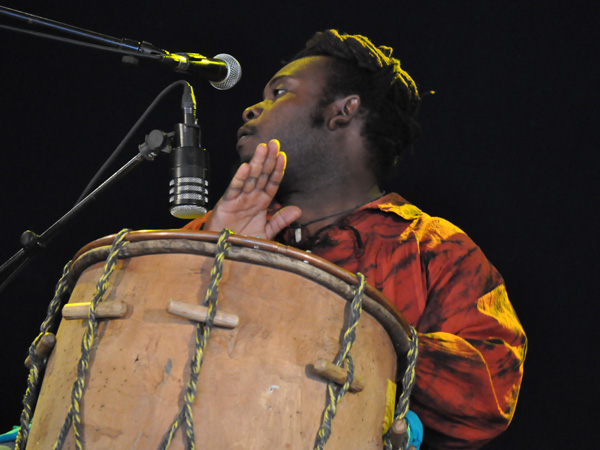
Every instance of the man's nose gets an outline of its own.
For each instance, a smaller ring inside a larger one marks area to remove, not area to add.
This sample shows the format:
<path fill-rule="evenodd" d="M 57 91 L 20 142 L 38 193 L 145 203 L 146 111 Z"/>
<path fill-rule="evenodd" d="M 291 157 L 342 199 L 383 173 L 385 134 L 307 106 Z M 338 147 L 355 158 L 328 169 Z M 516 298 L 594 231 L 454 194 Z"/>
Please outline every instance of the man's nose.
<path fill-rule="evenodd" d="M 258 103 L 245 109 L 242 115 L 244 122 L 247 122 L 260 116 L 262 112 L 263 108 L 262 109 L 261 103 Z"/>

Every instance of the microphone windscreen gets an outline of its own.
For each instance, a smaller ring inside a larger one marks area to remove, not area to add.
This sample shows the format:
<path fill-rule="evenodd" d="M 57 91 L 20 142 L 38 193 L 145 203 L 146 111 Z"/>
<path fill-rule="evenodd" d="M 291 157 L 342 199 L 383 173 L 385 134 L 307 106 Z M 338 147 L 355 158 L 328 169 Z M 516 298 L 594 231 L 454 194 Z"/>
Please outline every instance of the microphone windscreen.
<path fill-rule="evenodd" d="M 211 85 L 217 89 L 221 90 L 225 90 L 229 89 L 238 83 L 241 78 L 242 74 L 241 66 L 237 60 L 232 56 L 228 54 L 223 53 L 215 56 L 214 55 L 214 59 L 218 59 L 224 61 L 227 67 L 228 71 L 227 76 L 221 81 L 217 82 L 211 81 Z"/>

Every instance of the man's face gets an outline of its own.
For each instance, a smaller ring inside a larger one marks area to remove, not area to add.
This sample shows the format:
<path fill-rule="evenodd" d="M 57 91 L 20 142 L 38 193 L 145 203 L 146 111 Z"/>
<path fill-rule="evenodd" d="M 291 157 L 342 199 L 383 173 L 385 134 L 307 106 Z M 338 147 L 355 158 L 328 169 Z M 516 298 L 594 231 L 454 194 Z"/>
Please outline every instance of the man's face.
<path fill-rule="evenodd" d="M 320 104 L 327 77 L 329 63 L 327 57 L 317 56 L 303 58 L 292 62 L 278 71 L 265 87 L 263 101 L 246 109 L 243 115 L 245 124 L 239 129 L 237 149 L 243 162 L 249 161 L 259 143 L 265 143 L 272 139 L 278 139 L 281 144 L 281 149 L 286 153 L 288 161 L 284 185 L 293 187 L 320 172 L 319 167 L 329 164 L 326 145 L 326 127 L 314 125 L 321 110 Z"/>

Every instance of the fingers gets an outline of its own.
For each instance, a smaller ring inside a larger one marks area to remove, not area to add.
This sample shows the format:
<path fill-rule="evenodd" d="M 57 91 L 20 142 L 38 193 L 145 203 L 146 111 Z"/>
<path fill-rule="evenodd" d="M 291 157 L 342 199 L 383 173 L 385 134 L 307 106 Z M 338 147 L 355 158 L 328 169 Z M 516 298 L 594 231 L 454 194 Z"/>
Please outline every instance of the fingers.
<path fill-rule="evenodd" d="M 271 164 L 267 163 L 269 150 L 267 144 L 259 144 L 256 149 L 254 154 L 249 164 L 250 169 L 248 177 L 244 185 L 243 190 L 247 193 L 252 191 L 256 188 L 261 189 L 257 186 L 261 178 L 268 177 L 268 166 Z"/>
<path fill-rule="evenodd" d="M 284 175 L 285 170 L 287 162 L 287 157 L 285 153 L 280 151 L 277 155 L 274 168 L 265 186 L 265 192 L 272 197 L 274 197 L 278 190 Z"/>
<path fill-rule="evenodd" d="M 225 195 L 229 199 L 235 198 L 243 193 L 248 194 L 265 191 L 271 196 L 274 196 L 282 179 L 285 168 L 285 154 L 280 151 L 280 143 L 276 140 L 272 140 L 267 144 L 262 143 L 258 145 L 250 162 L 241 165 L 235 174 Z"/>
<path fill-rule="evenodd" d="M 248 178 L 250 171 L 250 166 L 244 162 L 237 170 L 224 195 L 224 199 L 228 200 L 233 199 L 238 197 L 243 190 L 245 183 Z"/>
<path fill-rule="evenodd" d="M 268 183 L 272 182 L 273 176 L 283 169 L 280 167 L 282 158 L 285 158 L 285 154 L 280 151 L 280 144 L 278 140 L 271 140 L 267 145 L 267 155 L 263 169 L 262 173 L 268 175 L 259 179 L 258 185 L 262 190 Z"/>
<path fill-rule="evenodd" d="M 272 140 L 268 143 L 258 145 L 249 163 L 242 164 L 236 172 L 228 188 L 215 207 L 209 221 L 205 225 L 209 226 L 208 230 L 217 230 L 227 227 L 237 233 L 265 237 L 271 239 L 283 228 L 300 216 L 299 208 L 291 209 L 286 212 L 281 212 L 271 225 L 267 220 L 267 211 L 273 200 L 281 182 L 285 168 L 286 159 L 284 153 L 280 151 L 280 143 L 276 140 Z"/>

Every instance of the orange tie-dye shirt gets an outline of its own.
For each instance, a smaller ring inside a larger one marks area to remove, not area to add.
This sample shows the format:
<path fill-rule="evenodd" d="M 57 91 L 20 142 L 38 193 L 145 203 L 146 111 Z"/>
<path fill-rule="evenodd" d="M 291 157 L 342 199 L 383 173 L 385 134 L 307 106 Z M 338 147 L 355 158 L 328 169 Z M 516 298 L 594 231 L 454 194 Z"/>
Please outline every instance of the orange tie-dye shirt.
<path fill-rule="evenodd" d="M 522 377 L 527 341 L 522 327 L 508 299 L 502 277 L 468 236 L 458 228 L 445 220 L 427 215 L 397 194 L 389 194 L 356 210 L 331 226 L 323 228 L 307 242 L 296 243 L 294 229 L 284 230 L 277 240 L 285 244 L 306 249 L 354 273 L 363 272 L 368 282 L 384 293 L 398 308 L 417 331 L 420 342 L 416 384 L 411 397 L 411 409 L 419 415 L 425 427 L 424 448 L 463 449 L 478 448 L 506 429 L 514 413 Z M 199 229 L 204 219 L 197 219 L 184 228 Z"/>

